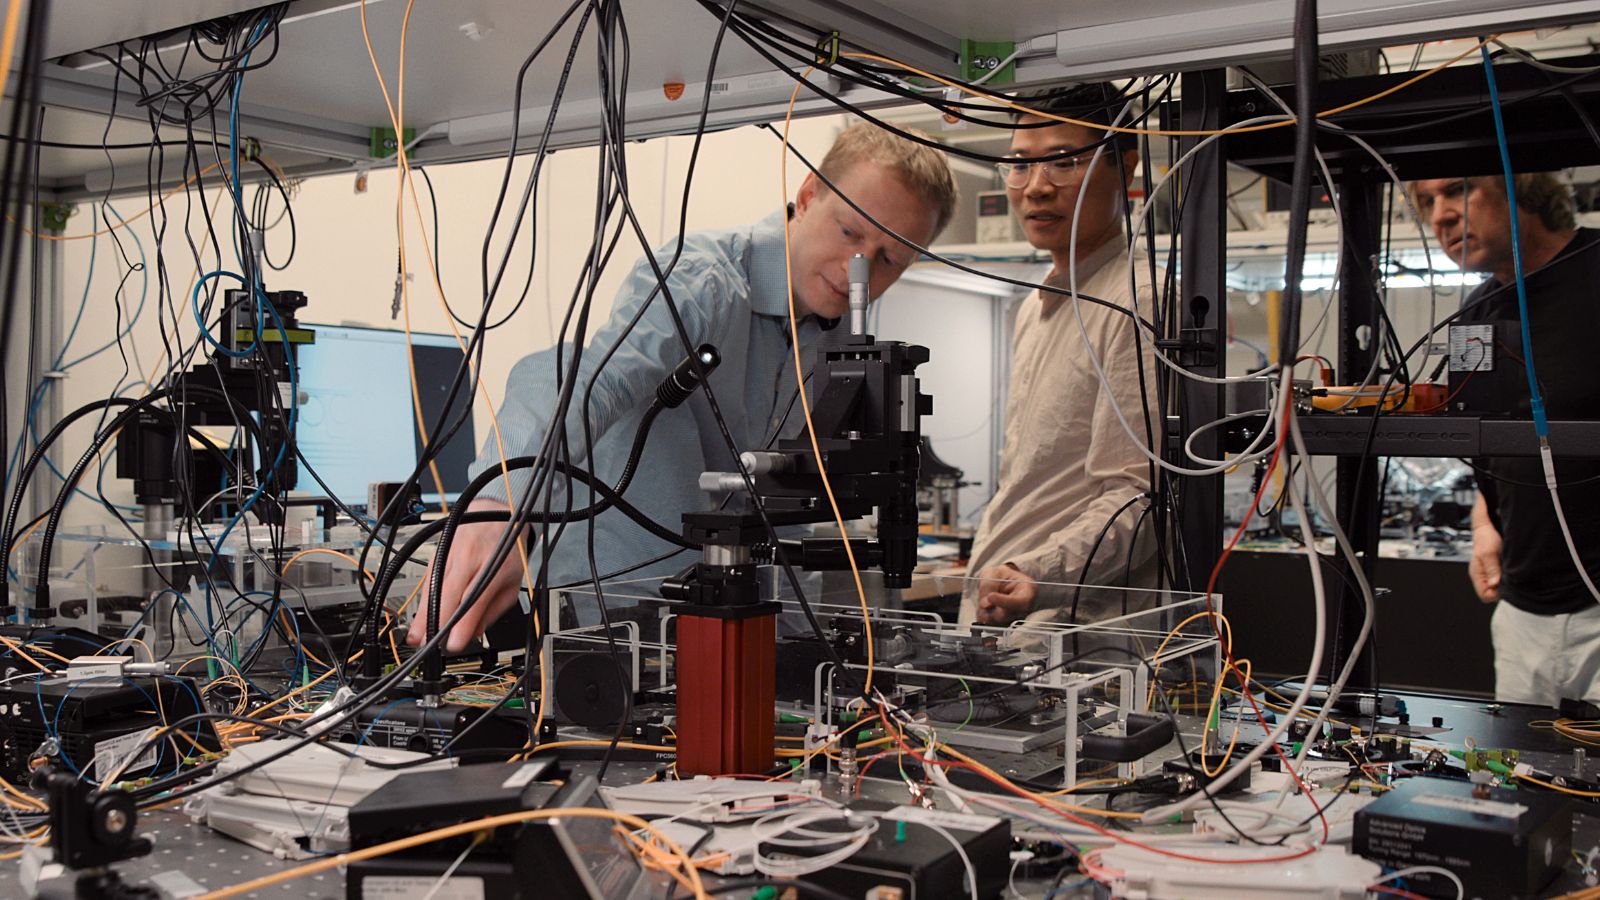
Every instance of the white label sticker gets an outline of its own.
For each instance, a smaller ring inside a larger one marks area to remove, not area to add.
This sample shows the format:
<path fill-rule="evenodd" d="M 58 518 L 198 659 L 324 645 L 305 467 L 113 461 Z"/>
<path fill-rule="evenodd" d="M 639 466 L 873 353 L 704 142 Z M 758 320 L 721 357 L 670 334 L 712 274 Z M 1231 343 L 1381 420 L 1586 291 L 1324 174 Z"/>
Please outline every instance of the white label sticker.
<path fill-rule="evenodd" d="M 453 876 L 441 885 L 437 878 L 426 877 L 383 876 L 369 876 L 361 880 L 363 900 L 421 900 L 430 896 L 435 900 L 484 900 L 485 894 L 483 880 L 478 877 Z"/>
<path fill-rule="evenodd" d="M 893 821 L 904 821 L 922 824 L 929 824 L 971 832 L 981 832 L 995 825 L 1000 820 L 994 817 L 940 810 L 932 810 L 917 806 L 900 806 L 883 813 L 881 818 Z"/>
<path fill-rule="evenodd" d="M 98 678 L 121 678 L 126 659 L 110 662 L 82 662 L 75 660 L 70 663 L 66 675 L 67 681 L 74 681 Z"/>
<path fill-rule="evenodd" d="M 120 769 L 124 775 L 138 771 L 147 766 L 154 764 L 159 744 L 146 744 L 148 737 L 156 731 L 156 726 L 140 731 L 101 741 L 96 744 L 94 757 L 95 777 L 102 782 Z M 124 764 L 136 751 L 138 757 Z"/>
<path fill-rule="evenodd" d="M 1449 371 L 1456 372 L 1494 371 L 1494 325 L 1451 325 L 1449 329 Z"/>
<path fill-rule="evenodd" d="M 1515 820 L 1530 808 L 1521 804 L 1483 799 L 1429 794 L 1412 798 L 1414 803 Z"/>

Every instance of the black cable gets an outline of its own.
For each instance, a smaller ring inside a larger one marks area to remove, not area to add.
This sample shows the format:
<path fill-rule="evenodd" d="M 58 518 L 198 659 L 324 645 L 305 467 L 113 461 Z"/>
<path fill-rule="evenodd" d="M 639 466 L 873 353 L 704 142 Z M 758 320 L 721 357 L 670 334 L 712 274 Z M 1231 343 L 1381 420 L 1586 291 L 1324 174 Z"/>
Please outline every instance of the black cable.
<path fill-rule="evenodd" d="M 270 196 L 265 191 L 266 184 L 258 185 L 258 194 L 263 198 L 260 204 L 260 220 L 258 228 L 263 234 L 262 258 L 267 267 L 280 272 L 286 270 L 293 260 L 297 247 L 297 227 L 289 192 L 277 175 L 258 155 L 253 159 L 266 175 L 269 183 L 281 195 L 284 205 L 284 214 L 290 229 L 290 246 L 287 256 L 281 265 L 273 262 L 268 253 L 264 239 L 265 233 L 270 227 L 266 220 L 267 205 L 266 198 Z"/>
<path fill-rule="evenodd" d="M 453 425 L 446 429 L 444 425 L 467 376 L 471 374 L 476 385 L 476 372 L 481 369 L 484 336 L 494 296 L 487 273 L 487 250 L 499 211 L 504 203 L 512 169 L 517 155 L 522 93 L 527 70 L 585 0 L 576 0 L 522 61 L 516 80 L 512 113 L 512 136 L 507 153 L 504 172 L 485 240 L 485 282 L 484 303 L 477 325 L 469 339 L 463 361 L 453 377 L 442 404 L 439 416 L 430 432 L 431 439 L 419 455 L 417 463 L 396 497 L 402 496 L 418 481 L 428 465 L 466 420 L 471 407 L 464 410 Z M 535 162 L 523 195 L 524 205 L 537 182 L 560 102 L 564 94 L 576 52 L 591 11 L 586 10 L 579 22 L 551 103 L 543 131 L 535 151 Z M 392 536 L 398 526 L 399 510 L 397 506 L 379 515 L 379 526 L 388 525 Z M 513 232 L 493 283 L 495 290 L 503 276 L 516 237 Z M 360 558 L 364 566 L 372 544 L 370 539 L 363 546 Z"/>
<path fill-rule="evenodd" d="M 1300 332 L 1303 276 L 1316 148 L 1315 144 L 1319 67 L 1316 0 L 1297 0 L 1294 27 L 1294 64 L 1296 74 L 1294 144 L 1290 213 L 1282 320 L 1278 337 L 1278 360 L 1292 360 L 1296 357 Z"/>
<path fill-rule="evenodd" d="M 1082 590 L 1095 556 L 1114 524 L 1127 510 L 1140 501 L 1149 499 L 1148 493 L 1140 492 L 1131 497 L 1109 516 L 1098 532 L 1080 569 L 1073 593 L 1068 620 L 1069 624 L 1078 624 L 1077 614 Z M 1129 544 L 1135 543 L 1137 535 L 1135 533 Z M 1074 632 L 1075 642 L 1078 634 Z"/>
<path fill-rule="evenodd" d="M 151 142 L 119 143 L 102 144 L 98 143 L 76 143 L 33 139 L 7 134 L 0 134 L 0 142 L 30 144 L 36 147 L 54 149 L 85 150 L 122 150 L 149 149 L 153 143 L 165 146 L 186 146 L 188 141 L 181 140 L 162 140 Z"/>
<path fill-rule="evenodd" d="M 13 194 L 20 172 L 29 172 L 35 155 L 33 145 L 24 144 L 19 154 L 16 144 L 7 147 L 0 169 L 0 256 L 0 269 L 3 269 L 5 302 L 0 304 L 0 354 L 4 351 L 4 343 L 13 333 L 12 314 L 19 304 L 13 301 L 20 264 L 22 225 L 21 205 Z M 9 133 L 36 134 L 39 109 L 37 102 L 37 84 L 41 67 L 49 4 L 35 0 L 29 5 L 18 83 L 13 97 Z M 10 460 L 7 421 L 9 414 L 7 398 L 10 389 L 4 374 L 4 367 L 0 365 L 0 473 L 8 472 Z"/>

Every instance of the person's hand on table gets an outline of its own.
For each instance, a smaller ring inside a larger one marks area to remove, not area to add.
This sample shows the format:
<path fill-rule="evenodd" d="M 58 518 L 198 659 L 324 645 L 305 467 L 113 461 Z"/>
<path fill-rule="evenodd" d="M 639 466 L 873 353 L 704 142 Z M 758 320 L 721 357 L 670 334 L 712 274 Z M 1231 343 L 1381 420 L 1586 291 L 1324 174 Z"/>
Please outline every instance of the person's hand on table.
<path fill-rule="evenodd" d="M 447 622 L 490 559 L 506 528 L 503 522 L 462 523 L 456 530 L 444 567 L 439 622 Z M 482 595 L 455 626 L 444 644 L 447 652 L 459 652 L 483 634 L 486 628 L 516 603 L 524 562 L 514 547 L 487 585 Z M 440 576 L 437 556 L 429 573 L 429 584 L 420 592 L 406 638 L 408 645 L 418 646 L 425 641 L 427 622 L 426 605 L 432 579 Z M 467 507 L 470 512 L 499 510 L 510 511 L 506 505 L 494 500 L 475 500 Z"/>
<path fill-rule="evenodd" d="M 1004 625 L 1023 617 L 1030 612 L 1037 597 L 1037 582 L 1012 565 L 1008 564 L 986 568 L 980 574 L 976 620 L 981 624 Z"/>

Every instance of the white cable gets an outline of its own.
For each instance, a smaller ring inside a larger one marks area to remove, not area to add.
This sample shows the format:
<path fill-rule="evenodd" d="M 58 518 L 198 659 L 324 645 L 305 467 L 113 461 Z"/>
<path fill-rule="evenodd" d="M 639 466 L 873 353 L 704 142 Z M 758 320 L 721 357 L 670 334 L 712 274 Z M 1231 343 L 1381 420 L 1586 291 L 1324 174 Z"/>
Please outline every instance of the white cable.
<path fill-rule="evenodd" d="M 1215 428 L 1223 426 L 1235 421 L 1265 416 L 1270 420 L 1274 410 L 1270 408 L 1236 413 L 1196 426 L 1184 442 L 1185 455 L 1190 459 L 1201 464 L 1221 465 L 1231 468 L 1240 465 L 1241 459 L 1233 459 L 1215 460 L 1199 456 L 1192 446 L 1192 442 L 1198 437 Z M 1263 429 L 1263 434 L 1272 429 Z"/>
<path fill-rule="evenodd" d="M 1285 480 L 1291 504 L 1297 515 L 1306 544 L 1312 582 L 1315 613 L 1314 643 L 1305 683 L 1288 710 L 1279 720 L 1277 725 L 1264 739 L 1205 788 L 1179 801 L 1148 810 L 1143 814 L 1142 823 L 1157 824 L 1176 814 L 1195 807 L 1230 784 L 1271 749 L 1308 704 L 1311 691 L 1321 667 L 1326 645 L 1326 595 L 1321 566 L 1315 550 L 1315 540 L 1300 492 L 1292 478 Z M 1292 375 L 1286 368 L 1282 373 L 1280 389 L 1287 394 Z M 1293 430 L 1293 413 L 1291 409 L 1291 434 Z"/>
<path fill-rule="evenodd" d="M 432 900 L 445 885 L 470 853 L 477 845 L 476 840 L 472 840 L 462 851 L 434 883 L 422 900 Z"/>
<path fill-rule="evenodd" d="M 1077 282 L 1076 242 L 1083 204 L 1089 183 L 1087 176 L 1080 185 L 1070 226 L 1068 263 L 1069 297 L 1087 356 L 1100 382 L 1106 389 L 1104 398 L 1134 446 L 1145 458 L 1166 471 L 1181 475 L 1198 476 L 1218 474 L 1266 455 L 1276 443 L 1257 449 L 1266 436 L 1273 433 L 1281 407 L 1276 405 L 1268 424 L 1246 450 L 1231 460 L 1201 469 L 1192 469 L 1172 464 L 1146 446 L 1144 440 L 1133 428 L 1112 391 L 1102 362 L 1095 350 L 1083 317 Z M 1165 357 L 1154 343 L 1156 335 L 1151 334 L 1151 352 L 1175 371 L 1202 382 L 1215 384 L 1257 380 L 1271 368 L 1245 376 L 1220 379 L 1188 372 Z M 1130 279 L 1134 279 L 1131 292 L 1135 322 L 1138 322 L 1138 291 L 1132 251 L 1129 255 Z M 1151 191 L 1153 196 L 1187 158 L 1202 146 L 1203 142 L 1170 167 Z M 1145 203 L 1135 224 L 1135 240 L 1150 206 Z M 1103 143 L 1095 151 L 1090 163 L 1090 172 L 1105 150 Z M 1288 403 L 1291 392 L 1285 391 L 1278 398 L 1278 404 Z"/>
<path fill-rule="evenodd" d="M 1596 601 L 1600 601 L 1600 591 L 1590 576 L 1576 546 L 1560 500 L 1552 453 L 1547 438 L 1540 438 L 1540 457 L 1545 479 L 1561 533 L 1574 565 L 1584 584 Z"/>
<path fill-rule="evenodd" d="M 1369 637 L 1376 617 L 1375 597 L 1358 555 L 1335 515 L 1330 515 L 1332 508 L 1319 482 L 1308 473 L 1307 482 L 1316 505 L 1322 509 L 1338 546 L 1348 561 L 1352 577 L 1356 580 L 1364 605 L 1363 620 L 1344 666 L 1328 691 L 1309 733 L 1319 735 L 1336 701 L 1354 670 Z M 1298 455 L 1309 458 L 1297 417 L 1290 416 L 1289 436 Z M 1320 572 L 1322 566 L 1312 538 L 1308 533 L 1306 551 L 1314 572 Z M 1295 768 L 1302 766 L 1315 741 L 1311 740 L 1304 743 L 1295 761 Z M 1313 667 L 1300 696 L 1305 697 L 1313 685 L 1316 675 Z M 1294 781 L 1290 780 L 1280 791 L 1276 804 L 1281 805 Z M 1296 509 L 1302 520 L 1302 528 L 1309 531 L 1303 509 L 1297 505 Z M 1291 501 L 1298 497 L 1298 491 L 1291 491 Z"/>
<path fill-rule="evenodd" d="M 1443 876 L 1454 884 L 1457 892 L 1457 900 L 1463 900 L 1465 893 L 1464 884 L 1458 875 L 1450 870 L 1442 867 L 1422 865 L 1403 868 L 1387 874 L 1375 880 L 1373 884 L 1380 884 L 1418 874 L 1435 874 Z"/>
<path fill-rule="evenodd" d="M 863 823 L 856 831 L 843 833 L 811 831 L 805 826 L 822 821 L 849 820 L 852 816 L 845 810 L 823 809 L 768 814 L 752 823 L 750 831 L 755 844 L 751 862 L 756 871 L 775 877 L 797 878 L 830 868 L 855 854 L 878 829 L 878 819 L 869 816 L 861 818 Z M 782 858 L 763 856 L 760 848 L 762 844 L 799 848 L 816 848 L 836 845 L 843 842 L 843 846 L 831 851 L 808 857 Z M 789 837 L 796 833 L 801 837 Z"/>

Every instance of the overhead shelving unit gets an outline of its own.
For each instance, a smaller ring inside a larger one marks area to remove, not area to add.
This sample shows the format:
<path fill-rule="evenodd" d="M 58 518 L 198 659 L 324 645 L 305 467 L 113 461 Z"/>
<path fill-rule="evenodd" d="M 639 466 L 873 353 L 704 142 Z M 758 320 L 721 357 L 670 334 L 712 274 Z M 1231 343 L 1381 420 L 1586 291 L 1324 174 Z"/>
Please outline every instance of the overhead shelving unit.
<path fill-rule="evenodd" d="M 1278 0 L 1088 0 L 1014 0 L 1002 8 L 955 0 L 750 0 L 738 6 L 795 32 L 838 31 L 843 42 L 938 74 L 957 75 L 962 40 L 1027 42 L 1029 49 L 1018 62 L 1018 81 L 1032 83 L 1209 66 L 1288 53 L 1292 4 Z M 366 0 L 367 33 L 391 91 L 396 93 L 402 25 L 408 12 L 404 123 L 422 136 L 411 153 L 420 163 L 475 159 L 504 153 L 511 135 L 514 77 L 525 56 L 567 9 L 565 3 L 486 0 L 448 3 Z M 392 124 L 362 37 L 362 3 L 349 0 L 295 0 L 280 28 L 281 46 L 273 63 L 248 74 L 240 105 L 240 131 L 259 140 L 285 169 L 297 175 L 338 170 L 368 159 L 371 130 Z M 45 126 L 47 139 L 89 143 L 149 140 L 146 112 L 97 50 L 115 56 L 117 43 L 155 37 L 167 64 L 176 66 L 185 42 L 174 29 L 263 6 L 250 0 L 171 0 L 121 4 L 109 15 L 103 0 L 57 0 L 52 6 L 42 97 L 52 109 Z M 645 137 L 693 130 L 718 16 L 695 0 L 648 0 L 623 6 L 631 40 L 629 136 Z M 1328 50 L 1461 35 L 1504 28 L 1555 25 L 1600 17 L 1598 0 L 1558 0 L 1530 5 L 1508 0 L 1327 0 L 1321 8 L 1322 46 Z M 792 88 L 791 79 L 730 34 L 719 52 L 709 125 L 714 128 L 781 118 Z M 118 188 L 132 189 L 146 159 L 140 151 L 54 150 L 42 163 L 45 186 L 64 199 L 104 192 L 116 167 Z M 592 32 L 577 53 L 552 146 L 593 143 L 598 92 Z M 548 107 L 564 63 L 566 38 L 560 38 L 528 69 L 524 92 L 524 127 Z M 855 104 L 878 108 L 899 99 L 856 87 L 844 94 Z M 833 111 L 833 105 L 803 89 L 797 115 Z M 672 101 L 662 86 L 682 84 L 684 90 Z"/>

